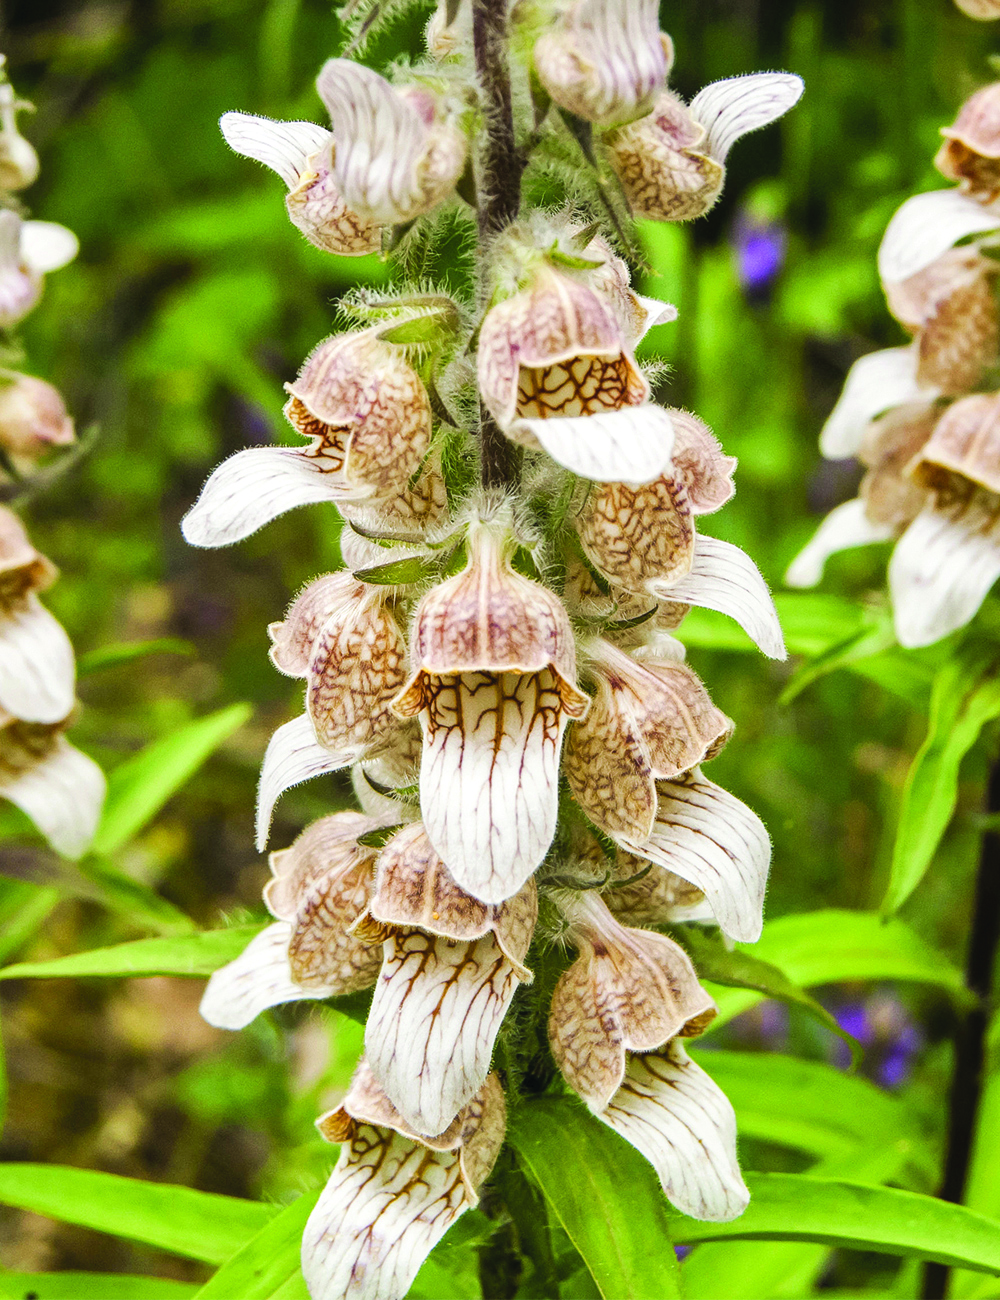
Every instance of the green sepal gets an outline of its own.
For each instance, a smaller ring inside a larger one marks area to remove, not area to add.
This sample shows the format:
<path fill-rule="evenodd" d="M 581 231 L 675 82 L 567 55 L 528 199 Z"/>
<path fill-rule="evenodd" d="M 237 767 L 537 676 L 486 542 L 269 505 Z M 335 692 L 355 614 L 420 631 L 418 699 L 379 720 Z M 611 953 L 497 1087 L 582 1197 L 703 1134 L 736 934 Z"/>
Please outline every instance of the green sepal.
<path fill-rule="evenodd" d="M 439 567 L 439 562 L 436 557 L 409 557 L 402 559 L 355 571 L 355 576 L 358 580 L 372 585 L 403 586 L 418 583 L 437 574 Z"/>

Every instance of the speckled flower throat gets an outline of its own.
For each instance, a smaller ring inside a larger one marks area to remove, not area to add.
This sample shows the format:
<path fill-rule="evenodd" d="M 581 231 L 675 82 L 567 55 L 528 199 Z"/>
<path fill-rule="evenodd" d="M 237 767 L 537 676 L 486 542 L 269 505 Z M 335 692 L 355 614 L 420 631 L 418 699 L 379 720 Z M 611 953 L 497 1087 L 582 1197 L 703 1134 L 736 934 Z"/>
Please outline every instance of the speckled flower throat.
<path fill-rule="evenodd" d="M 782 73 L 714 82 L 687 105 L 665 85 L 674 53 L 650 0 L 543 0 L 506 7 L 494 0 L 447 0 L 428 25 L 425 52 L 387 78 L 351 59 L 330 59 L 316 82 L 333 128 L 226 113 L 221 124 L 229 145 L 282 177 L 290 220 L 317 247 L 344 256 L 383 250 L 396 276 L 391 292 L 353 291 L 342 304 L 348 328 L 319 343 L 290 384 L 285 414 L 300 444 L 245 449 L 217 468 L 183 525 L 192 545 L 230 545 L 296 506 L 334 507 L 342 518 L 343 571 L 316 577 L 270 629 L 275 668 L 305 682 L 304 712 L 274 733 L 263 762 L 258 811 L 259 848 L 266 848 L 274 803 L 295 783 L 349 769 L 360 810 L 330 814 L 273 855 L 265 902 L 275 920 L 209 982 L 202 1013 L 214 1024 L 236 1030 L 278 1003 L 372 991 L 363 1056 L 346 1097 L 318 1125 L 341 1154 L 304 1232 L 303 1269 L 314 1300 L 399 1300 L 434 1244 L 479 1197 L 504 1141 L 507 1111 L 527 1092 L 576 1093 L 593 1115 L 648 1157 L 674 1206 L 701 1219 L 732 1219 L 746 1207 L 731 1106 L 682 1045 L 710 1022 L 716 1010 L 680 940 L 692 922 L 746 942 L 759 937 L 770 847 L 758 817 L 701 771 L 732 733 L 672 634 L 694 604 L 734 617 L 768 656 L 785 656 L 773 604 L 751 559 L 695 526 L 730 498 L 735 464 L 697 415 L 659 404 L 635 349 L 649 329 L 670 328 L 675 308 L 635 292 L 628 267 L 642 262 L 631 219 L 686 220 L 707 211 L 721 192 L 729 147 L 795 104 L 802 83 Z M 435 283 L 430 248 L 455 229 L 463 235 L 465 290 Z"/>

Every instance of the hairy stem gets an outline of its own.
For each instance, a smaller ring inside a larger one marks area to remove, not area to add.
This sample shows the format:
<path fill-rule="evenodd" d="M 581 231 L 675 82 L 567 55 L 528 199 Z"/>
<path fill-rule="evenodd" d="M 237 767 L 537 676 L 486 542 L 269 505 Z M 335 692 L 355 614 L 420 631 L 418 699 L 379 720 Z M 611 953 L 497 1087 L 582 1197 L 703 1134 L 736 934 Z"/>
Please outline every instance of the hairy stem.
<path fill-rule="evenodd" d="M 524 165 L 516 147 L 507 52 L 507 7 L 503 0 L 472 0 L 474 52 L 485 117 L 482 151 L 481 198 L 479 211 L 480 254 L 482 258 L 491 239 L 515 219 L 519 211 L 521 177 Z M 481 409 L 481 475 L 483 486 L 489 488 L 514 488 L 519 483 L 522 452 L 502 434 L 490 413 Z"/>
<path fill-rule="evenodd" d="M 975 1004 L 959 1024 L 955 1042 L 955 1065 L 949 1102 L 948 1144 L 940 1198 L 961 1204 L 965 1191 L 974 1139 L 977 1113 L 981 1096 L 985 1036 L 991 1008 L 993 976 L 1000 936 L 1000 833 L 988 830 L 983 837 L 975 888 L 971 934 L 966 967 L 966 985 L 976 998 Z M 947 1290 L 949 1267 L 943 1264 L 930 1263 L 926 1266 L 922 1294 L 923 1300 L 943 1300 Z M 999 758 L 992 767 L 988 784 L 987 813 L 1000 813 L 1000 762 Z"/>

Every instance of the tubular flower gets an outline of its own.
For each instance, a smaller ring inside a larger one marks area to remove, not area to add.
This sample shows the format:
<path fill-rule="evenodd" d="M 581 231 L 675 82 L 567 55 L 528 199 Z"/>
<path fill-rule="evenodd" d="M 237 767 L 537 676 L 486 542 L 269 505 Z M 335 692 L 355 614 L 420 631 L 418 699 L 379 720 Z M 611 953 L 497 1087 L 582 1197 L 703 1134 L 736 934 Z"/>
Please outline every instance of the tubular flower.
<path fill-rule="evenodd" d="M 183 524 L 184 535 L 192 545 L 211 547 L 227 545 L 244 538 L 284 512 L 302 505 L 323 502 L 378 507 L 383 502 L 401 510 L 408 495 L 415 515 L 420 513 L 418 499 L 429 494 L 431 513 L 437 492 L 427 476 L 411 490 L 408 484 L 423 461 L 430 443 L 431 417 L 428 396 L 419 377 L 399 350 L 381 340 L 375 329 L 334 336 L 320 344 L 306 361 L 296 382 L 286 386 L 290 396 L 284 412 L 295 430 L 310 443 L 306 448 L 270 447 L 246 449 L 229 458 L 213 473 Z"/>
<path fill-rule="evenodd" d="M 669 465 L 674 436 L 669 413 L 648 401 L 649 386 L 636 364 L 618 313 L 600 281 L 595 288 L 586 278 L 544 263 L 536 267 L 528 286 L 490 308 L 482 325 L 478 354 L 478 380 L 483 401 L 508 437 L 525 445 L 543 448 L 555 461 L 583 477 L 603 481 L 650 482 Z"/>
<path fill-rule="evenodd" d="M 388 1097 L 416 1132 L 435 1135 L 445 1129 L 483 1084 L 489 1072 L 495 1037 L 518 984 L 533 978 L 523 964 L 537 918 L 537 891 L 531 879 L 512 897 L 499 904 L 485 904 L 461 890 L 431 845 L 423 826 L 417 822 L 400 830 L 381 851 L 368 916 L 385 927 L 384 958 L 365 1032 L 367 1061 Z"/>
<path fill-rule="evenodd" d="M 0 212 L 0 328 L 9 329 L 21 320 L 35 307 L 41 296 L 44 275 L 65 266 L 76 256 L 79 246 L 75 235 L 63 226 L 47 221 L 25 221 L 14 211 L 6 209 Z"/>
<path fill-rule="evenodd" d="M 311 777 L 343 768 L 397 744 L 405 727 L 389 707 L 405 681 L 406 645 L 392 610 L 387 587 L 368 587 L 348 573 L 334 573 L 315 580 L 299 595 L 283 621 L 270 625 L 272 663 L 285 674 L 306 679 L 306 713 L 279 728 L 269 744 L 262 769 L 258 808 L 258 848 L 265 844 L 275 801 L 286 789 Z"/>
<path fill-rule="evenodd" d="M 0 709 L 0 796 L 21 808 L 58 853 L 73 859 L 81 857 L 94 837 L 104 800 L 106 785 L 102 771 L 93 761 L 70 744 L 62 733 L 72 722 L 71 716 L 50 724 L 21 721 Z"/>
<path fill-rule="evenodd" d="M 341 1145 L 340 1158 L 306 1225 L 302 1248 L 302 1269 L 314 1300 L 349 1297 L 353 1300 L 396 1300 L 407 1293 L 426 1255 L 464 1211 L 478 1205 L 477 1191 L 493 1167 L 504 1137 L 506 1118 L 503 1090 L 493 1074 L 440 1136 L 419 1135 L 409 1127 L 380 1088 L 364 1058 L 341 1105 L 317 1121 L 322 1136 Z"/>
<path fill-rule="evenodd" d="M 54 447 L 71 445 L 75 440 L 75 428 L 62 396 L 54 386 L 31 375 L 10 373 L 0 376 L 0 450 L 6 453 L 15 470 L 22 474 L 31 473 L 39 459 Z"/>
<path fill-rule="evenodd" d="M 467 140 L 446 103 L 429 88 L 419 85 L 397 87 L 367 67 L 346 59 L 331 59 L 322 67 L 316 86 L 331 116 L 336 146 L 333 168 L 335 180 L 349 207 L 371 221 L 386 225 L 404 224 L 426 213 L 452 194 L 466 166 Z"/>
<path fill-rule="evenodd" d="M 663 90 L 649 115 L 607 133 L 604 138 L 609 157 L 636 216 L 665 221 L 684 221 L 703 215 L 715 204 L 723 188 L 727 152 L 741 136 L 770 124 L 794 106 L 803 91 L 803 82 L 794 74 L 762 73 L 715 82 L 704 88 L 687 107 L 674 92 Z"/>
<path fill-rule="evenodd" d="M 368 988 L 376 981 L 382 958 L 381 947 L 356 937 L 350 929 L 367 907 L 371 894 L 375 850 L 361 845 L 358 838 L 380 828 L 385 822 L 350 811 L 333 814 L 310 825 L 289 848 L 269 855 L 272 878 L 264 892 L 265 901 L 275 921 L 254 938 L 240 956 L 216 972 L 209 981 L 200 1009 L 204 1018 L 217 1027 L 231 1029 L 244 1028 L 264 1009 L 293 1000 L 325 998 Z"/>
<path fill-rule="evenodd" d="M 391 706 L 401 718 L 420 716 L 424 739 L 420 781 L 422 816 L 429 838 L 461 888 L 485 902 L 500 902 L 517 892 L 543 859 L 556 829 L 559 752 L 567 721 L 584 716 L 590 702 L 576 685 L 575 649 L 570 621 L 557 595 L 512 570 L 506 540 L 490 526 L 475 520 L 468 532 L 469 561 L 464 571 L 427 593 L 417 610 L 410 641 L 411 677 Z"/>
<path fill-rule="evenodd" d="M 906 201 L 892 218 L 879 251 L 879 270 L 891 312 L 916 335 L 910 347 L 890 349 L 861 358 L 849 372 L 842 394 L 821 433 L 820 448 L 828 458 L 859 456 L 868 469 L 858 498 L 835 508 L 785 575 L 790 585 L 809 586 L 819 582 L 827 557 L 843 548 L 896 539 L 888 573 L 897 639 L 908 648 L 930 644 L 970 621 L 1000 574 L 1000 484 L 994 471 L 1000 399 L 996 393 L 967 393 L 989 379 L 1000 355 L 1000 315 L 996 303 L 997 264 L 990 253 L 1000 226 L 1000 216 L 991 207 L 998 158 L 995 122 L 1000 84 L 979 91 L 962 109 L 935 161 L 944 174 L 960 182 L 960 188 L 922 194 Z"/>
<path fill-rule="evenodd" d="M 601 127 L 610 127 L 650 112 L 656 95 L 661 91 L 674 56 L 670 39 L 660 33 L 657 0 L 571 0 L 557 17 L 551 29 L 535 42 L 533 57 L 538 77 L 554 101 L 561 107 Z"/>

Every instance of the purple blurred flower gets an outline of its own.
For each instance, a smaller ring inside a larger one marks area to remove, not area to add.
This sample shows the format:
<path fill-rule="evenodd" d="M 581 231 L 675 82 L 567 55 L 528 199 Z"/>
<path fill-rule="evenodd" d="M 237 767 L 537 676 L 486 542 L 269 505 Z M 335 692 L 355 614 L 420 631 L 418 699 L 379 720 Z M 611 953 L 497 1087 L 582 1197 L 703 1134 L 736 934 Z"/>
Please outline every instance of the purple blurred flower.
<path fill-rule="evenodd" d="M 781 223 L 754 218 L 745 210 L 735 220 L 732 235 L 732 243 L 735 254 L 738 279 L 748 300 L 758 302 L 766 301 L 784 264 L 787 241 L 786 231 Z"/>

